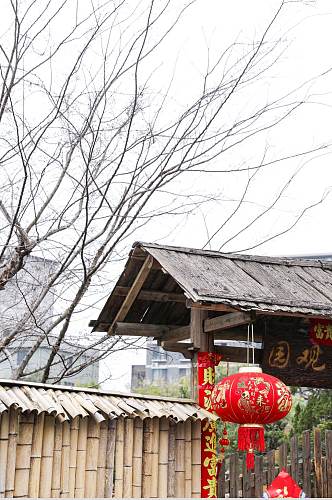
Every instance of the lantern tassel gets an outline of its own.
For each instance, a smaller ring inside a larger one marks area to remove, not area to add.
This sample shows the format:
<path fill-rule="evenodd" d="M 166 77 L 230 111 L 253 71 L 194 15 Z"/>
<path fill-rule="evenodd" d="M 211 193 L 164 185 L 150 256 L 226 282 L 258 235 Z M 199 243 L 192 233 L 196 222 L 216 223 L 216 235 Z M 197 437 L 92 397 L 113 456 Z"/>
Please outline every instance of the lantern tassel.
<path fill-rule="evenodd" d="M 239 426 L 238 435 L 238 449 L 241 451 L 247 451 L 251 448 L 255 449 L 260 452 L 265 451 L 264 430 L 263 426 L 257 425 L 250 425 L 246 424 Z"/>
<path fill-rule="evenodd" d="M 247 470 L 251 470 L 254 469 L 255 459 L 254 453 L 251 451 L 249 451 L 246 456 L 246 462 Z"/>

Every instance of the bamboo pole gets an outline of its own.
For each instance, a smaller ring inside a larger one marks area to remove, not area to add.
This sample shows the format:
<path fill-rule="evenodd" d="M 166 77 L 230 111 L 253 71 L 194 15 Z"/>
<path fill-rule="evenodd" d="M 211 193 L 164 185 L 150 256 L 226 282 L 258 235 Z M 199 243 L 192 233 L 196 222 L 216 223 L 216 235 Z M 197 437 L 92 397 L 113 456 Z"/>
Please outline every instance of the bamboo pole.
<path fill-rule="evenodd" d="M 113 494 L 113 484 L 114 470 L 115 448 L 116 433 L 117 421 L 115 420 L 110 420 L 108 423 L 107 449 L 106 457 L 105 484 L 105 489 L 104 498 L 112 498 Z"/>
<path fill-rule="evenodd" d="M 123 498 L 123 471 L 124 449 L 124 417 L 119 417 L 117 424 L 116 431 L 115 454 L 115 460 L 114 483 L 114 496 L 118 498 Z"/>
<path fill-rule="evenodd" d="M 85 471 L 85 482 L 84 497 L 89 498 L 96 497 L 97 466 L 98 464 L 98 456 L 100 433 L 100 424 L 96 422 L 93 418 L 89 417 L 88 421 L 87 442 L 86 462 Z"/>
<path fill-rule="evenodd" d="M 78 434 L 77 453 L 77 461 L 75 483 L 75 498 L 84 498 L 85 478 L 86 451 L 87 443 L 87 436 L 88 418 L 81 418 L 79 428 Z"/>
<path fill-rule="evenodd" d="M 142 498 L 150 498 L 151 494 L 152 468 L 152 428 L 153 424 L 151 418 L 146 418 L 143 423 L 143 466 L 142 489 Z"/>
<path fill-rule="evenodd" d="M 135 418 L 134 425 L 134 432 L 133 455 L 133 498 L 140 498 L 142 495 L 142 477 L 143 455 L 143 421 L 139 418 Z"/>
<path fill-rule="evenodd" d="M 131 498 L 133 494 L 132 492 L 133 488 L 133 448 L 134 426 L 134 420 L 131 418 L 126 418 L 125 422 L 124 445 L 124 459 L 123 493 L 123 498 Z"/>
<path fill-rule="evenodd" d="M 184 455 L 185 475 L 185 497 L 190 498 L 192 490 L 192 436 L 191 421 L 187 420 L 184 425 L 185 449 Z"/>
<path fill-rule="evenodd" d="M 14 497 L 23 497 L 27 498 L 29 493 L 29 479 L 30 469 L 31 451 L 33 434 L 34 420 L 34 414 L 28 414 L 23 413 L 20 418 L 17 440 L 15 473 L 14 490 Z"/>
<path fill-rule="evenodd" d="M 201 498 L 201 421 L 198 420 L 193 422 L 191 427 L 192 433 L 192 489 L 191 498 Z"/>
<path fill-rule="evenodd" d="M 0 438 L 0 496 L 1 498 L 5 497 L 6 485 L 6 480 L 7 458 L 8 445 L 9 433 L 9 414 L 10 413 L 6 412 L 1 414 Z"/>
<path fill-rule="evenodd" d="M 105 421 L 100 423 L 100 435 L 98 455 L 97 466 L 97 480 L 96 495 L 98 499 L 104 497 L 105 488 L 106 466 L 107 441 L 108 429 L 108 423 L 109 422 Z"/>
<path fill-rule="evenodd" d="M 31 460 L 28 496 L 37 498 L 39 494 L 40 476 L 41 463 L 42 451 L 43 440 L 44 422 L 44 413 L 36 415 L 34 424 L 32 441 L 31 456 Z"/>
<path fill-rule="evenodd" d="M 175 493 L 176 497 L 183 498 L 185 497 L 185 456 L 184 445 L 185 441 L 184 430 L 184 422 L 178 422 L 176 426 L 175 443 Z"/>
<path fill-rule="evenodd" d="M 69 497 L 72 498 L 75 496 L 75 484 L 76 474 L 77 460 L 78 440 L 78 436 L 80 420 L 80 417 L 76 417 L 71 421 L 70 430 L 70 450 L 69 473 Z"/>
<path fill-rule="evenodd" d="M 51 498 L 52 477 L 53 455 L 54 448 L 55 420 L 53 416 L 49 415 L 45 415 L 44 424 L 43 443 L 42 452 L 41 467 L 40 480 L 39 497 L 44 498 Z"/>
<path fill-rule="evenodd" d="M 159 425 L 159 451 L 158 484 L 158 497 L 166 498 L 168 489 L 168 457 L 169 435 L 169 420 L 165 417 L 161 417 Z"/>
<path fill-rule="evenodd" d="M 169 427 L 169 431 L 168 454 L 168 471 L 167 492 L 167 497 L 175 497 L 175 434 L 176 426 L 174 422 L 170 420 Z"/>
<path fill-rule="evenodd" d="M 62 449 L 63 429 L 63 425 L 57 418 L 54 423 L 55 426 L 54 431 L 54 445 L 53 449 L 52 472 L 51 493 L 51 497 L 55 498 L 59 498 L 61 491 L 61 461 Z"/>
<path fill-rule="evenodd" d="M 154 417 L 152 423 L 152 429 L 153 433 L 152 436 L 152 456 L 151 463 L 152 461 L 151 467 L 152 465 L 151 474 L 151 485 L 150 496 L 153 498 L 157 498 L 158 496 L 159 463 L 159 417 Z"/>
<path fill-rule="evenodd" d="M 70 468 L 69 470 L 70 462 L 70 423 L 66 420 L 62 425 L 62 437 L 61 460 L 61 489 L 60 498 L 69 498 L 69 476 Z"/>
<path fill-rule="evenodd" d="M 8 447 L 7 457 L 6 478 L 6 487 L 5 496 L 8 498 L 12 498 L 14 493 L 15 469 L 16 461 L 17 441 L 19 421 L 19 413 L 13 409 L 9 409 L 9 424 Z"/>

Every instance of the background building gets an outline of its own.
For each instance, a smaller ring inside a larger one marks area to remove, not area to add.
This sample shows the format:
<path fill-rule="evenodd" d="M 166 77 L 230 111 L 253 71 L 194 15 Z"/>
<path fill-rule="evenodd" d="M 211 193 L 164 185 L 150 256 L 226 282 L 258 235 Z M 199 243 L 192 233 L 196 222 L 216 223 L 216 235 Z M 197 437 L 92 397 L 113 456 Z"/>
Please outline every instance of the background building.
<path fill-rule="evenodd" d="M 47 292 L 42 302 L 33 314 L 29 314 L 29 311 L 38 299 L 43 291 L 43 287 L 48 283 L 51 276 L 56 270 L 56 265 L 53 261 L 33 256 L 28 258 L 22 270 L 11 280 L 6 285 L 5 289 L 0 290 L 0 338 L 5 337 L 17 328 L 19 333 L 6 349 L 2 349 L 0 356 L 0 378 L 16 378 L 16 372 L 25 357 L 38 340 L 42 340 L 29 362 L 29 374 L 28 379 L 36 382 L 40 381 L 41 375 L 37 371 L 44 366 L 48 359 L 53 345 L 57 337 L 54 333 L 46 334 L 49 327 L 56 317 L 55 300 L 53 293 Z M 86 368 L 74 375 L 61 380 L 61 384 L 72 385 L 94 385 L 99 383 L 99 362 L 93 362 L 93 353 L 88 351 L 83 354 L 75 345 L 75 339 L 71 338 L 71 342 L 62 343 L 66 346 L 59 351 L 58 361 L 51 367 L 49 381 L 57 380 L 63 369 L 62 359 L 67 365 L 86 364 Z"/>
<path fill-rule="evenodd" d="M 173 352 L 175 353 L 167 352 L 153 341 L 148 341 L 146 345 L 147 351 L 145 365 L 132 365 L 131 391 L 135 391 L 139 387 L 150 385 L 161 385 L 174 384 L 185 378 L 190 378 L 191 370 L 191 361 L 183 357 L 181 353 Z"/>

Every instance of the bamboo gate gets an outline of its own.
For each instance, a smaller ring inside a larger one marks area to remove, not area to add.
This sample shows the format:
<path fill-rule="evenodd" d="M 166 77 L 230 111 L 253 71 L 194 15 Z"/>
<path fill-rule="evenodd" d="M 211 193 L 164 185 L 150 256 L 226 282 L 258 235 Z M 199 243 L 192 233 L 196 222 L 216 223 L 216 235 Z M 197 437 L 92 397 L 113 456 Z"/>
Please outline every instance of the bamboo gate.
<path fill-rule="evenodd" d="M 123 395 L 55 386 L 39 384 L 21 384 L 16 382 L 0 381 L 0 497 L 22 498 L 27 497 L 58 498 L 115 497 L 119 498 L 162 497 L 200 497 L 201 487 L 201 423 L 207 419 L 214 419 L 211 415 L 189 400 L 167 399 L 137 395 Z"/>
<path fill-rule="evenodd" d="M 261 498 L 265 487 L 270 483 L 282 468 L 286 469 L 301 486 L 307 497 L 320 498 L 332 498 L 332 430 L 322 433 L 317 428 L 313 431 L 306 431 L 299 437 L 295 436 L 291 438 L 289 444 L 285 442 L 277 449 L 255 457 L 255 467 L 254 472 L 247 472 L 245 461 L 238 453 L 234 453 L 227 457 L 221 469 L 218 484 L 218 497 L 242 498 L 251 497 Z"/>

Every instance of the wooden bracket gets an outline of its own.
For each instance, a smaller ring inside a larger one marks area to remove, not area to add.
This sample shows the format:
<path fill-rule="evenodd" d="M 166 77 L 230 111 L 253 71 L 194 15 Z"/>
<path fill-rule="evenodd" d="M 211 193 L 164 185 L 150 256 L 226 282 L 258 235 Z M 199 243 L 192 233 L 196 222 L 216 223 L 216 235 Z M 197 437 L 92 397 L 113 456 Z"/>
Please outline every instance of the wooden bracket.
<path fill-rule="evenodd" d="M 130 289 L 115 317 L 108 331 L 108 334 L 112 335 L 113 331 L 113 327 L 115 323 L 123 321 L 131 307 L 142 287 L 152 267 L 154 259 L 151 255 L 148 255 L 145 260 Z"/>

